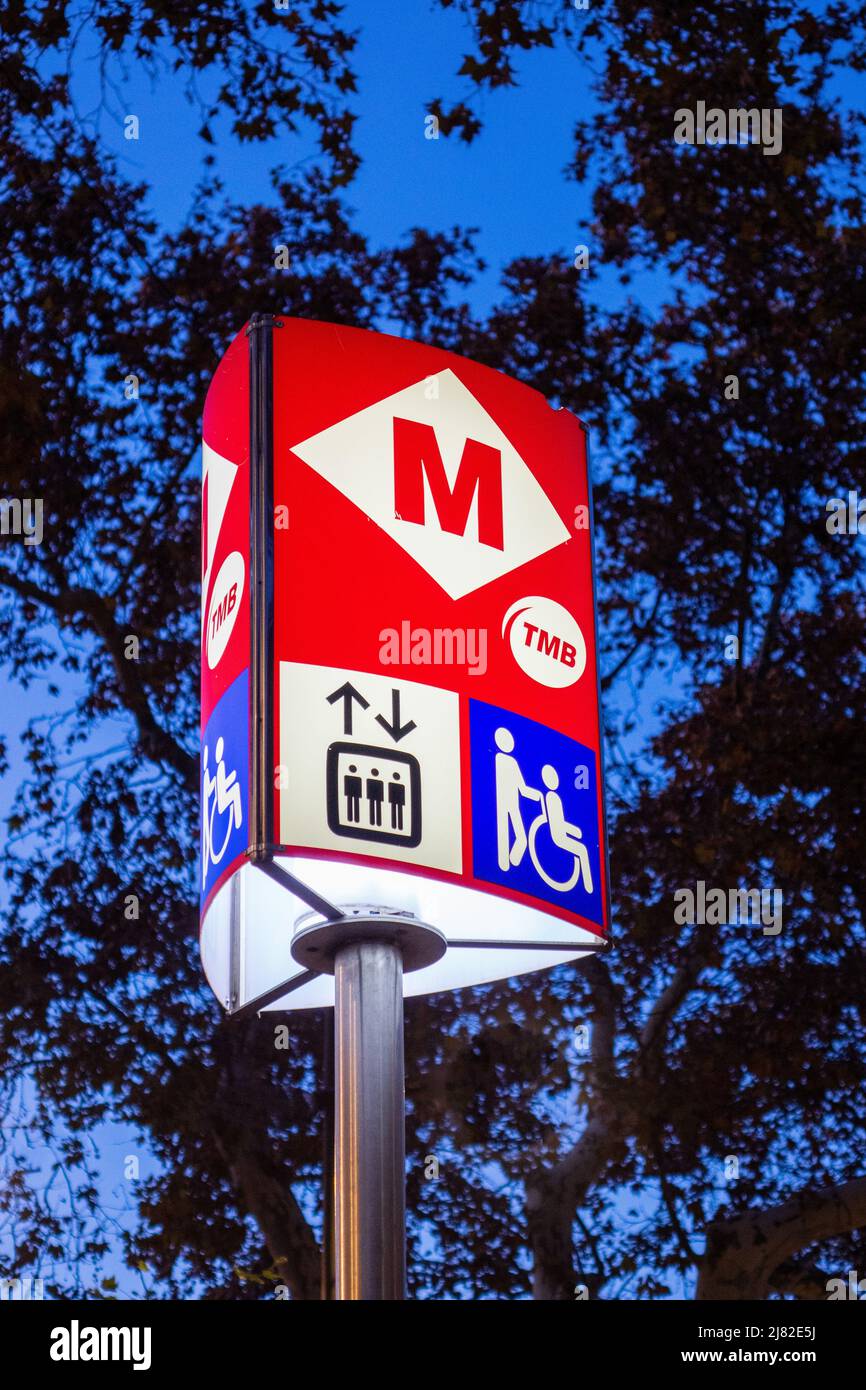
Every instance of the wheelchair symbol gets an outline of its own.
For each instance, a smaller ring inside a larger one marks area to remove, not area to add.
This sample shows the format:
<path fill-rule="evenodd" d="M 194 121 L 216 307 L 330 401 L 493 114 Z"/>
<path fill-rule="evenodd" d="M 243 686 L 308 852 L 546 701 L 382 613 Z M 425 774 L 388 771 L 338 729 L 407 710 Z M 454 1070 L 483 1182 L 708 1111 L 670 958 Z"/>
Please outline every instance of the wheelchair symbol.
<path fill-rule="evenodd" d="M 495 772 L 498 862 L 502 872 L 519 866 L 527 852 L 534 867 L 542 881 L 557 892 L 567 893 L 582 880 L 586 892 L 592 894 L 593 885 L 588 849 L 583 842 L 580 828 L 567 822 L 559 792 L 559 775 L 552 765 L 546 763 L 540 772 L 546 792 L 528 785 L 513 751 L 515 744 L 513 734 L 503 726 L 496 730 L 495 739 L 498 751 L 495 757 Z M 572 855 L 572 865 L 567 877 L 557 879 L 541 863 L 538 841 L 539 833 L 546 825 L 549 845 Z M 521 797 L 539 802 L 540 808 L 526 833 L 520 802 Z"/>
<path fill-rule="evenodd" d="M 224 740 L 221 736 L 216 743 L 216 773 L 213 777 L 208 772 L 209 749 L 205 746 L 203 762 L 203 772 L 204 842 L 202 852 L 202 883 L 205 888 L 209 867 L 220 863 L 227 849 L 233 832 L 243 825 L 241 790 L 236 769 L 227 775 L 224 757 Z M 228 814 L 224 832 L 220 836 L 220 844 L 217 850 L 215 835 L 215 817 Z"/>

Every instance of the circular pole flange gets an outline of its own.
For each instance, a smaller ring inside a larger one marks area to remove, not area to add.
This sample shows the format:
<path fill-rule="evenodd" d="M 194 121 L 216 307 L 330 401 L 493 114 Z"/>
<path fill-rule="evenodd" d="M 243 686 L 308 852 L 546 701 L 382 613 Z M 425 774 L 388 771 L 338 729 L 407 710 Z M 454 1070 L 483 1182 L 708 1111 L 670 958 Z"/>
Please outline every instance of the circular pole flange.
<path fill-rule="evenodd" d="M 393 944 L 399 948 L 403 974 L 410 973 L 436 963 L 446 953 L 447 943 L 443 933 L 409 913 L 365 905 L 344 908 L 344 915 L 338 919 L 324 920 L 319 917 L 307 926 L 297 924 L 291 946 L 291 954 L 298 963 L 316 973 L 335 974 L 335 959 L 338 951 L 350 944 L 373 941 Z"/>

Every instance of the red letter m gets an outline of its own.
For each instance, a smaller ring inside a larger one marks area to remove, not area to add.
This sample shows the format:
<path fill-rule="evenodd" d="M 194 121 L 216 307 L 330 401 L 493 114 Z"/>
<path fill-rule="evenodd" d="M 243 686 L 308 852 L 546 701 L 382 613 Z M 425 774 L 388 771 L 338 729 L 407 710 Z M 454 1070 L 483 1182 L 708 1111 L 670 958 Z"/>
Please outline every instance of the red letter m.
<path fill-rule="evenodd" d="M 471 439 L 466 440 L 453 490 L 449 486 L 434 429 L 430 425 L 404 419 L 394 418 L 394 470 L 395 510 L 402 520 L 424 525 L 425 519 L 424 478 L 426 474 L 435 508 L 442 530 L 459 535 L 464 535 L 473 499 L 477 492 L 478 538 L 480 542 L 504 550 L 501 463 L 500 450 Z"/>

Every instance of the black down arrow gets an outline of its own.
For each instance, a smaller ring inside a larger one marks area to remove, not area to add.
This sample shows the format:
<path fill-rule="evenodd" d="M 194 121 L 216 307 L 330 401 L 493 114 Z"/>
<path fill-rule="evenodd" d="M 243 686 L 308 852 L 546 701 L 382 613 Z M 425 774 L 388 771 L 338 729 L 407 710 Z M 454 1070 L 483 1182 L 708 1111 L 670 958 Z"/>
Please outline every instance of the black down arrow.
<path fill-rule="evenodd" d="M 392 723 L 387 722 L 383 716 L 377 714 L 376 719 L 391 736 L 395 742 L 398 742 L 405 736 L 417 727 L 414 721 L 410 721 L 402 726 L 400 722 L 400 691 L 392 688 Z"/>

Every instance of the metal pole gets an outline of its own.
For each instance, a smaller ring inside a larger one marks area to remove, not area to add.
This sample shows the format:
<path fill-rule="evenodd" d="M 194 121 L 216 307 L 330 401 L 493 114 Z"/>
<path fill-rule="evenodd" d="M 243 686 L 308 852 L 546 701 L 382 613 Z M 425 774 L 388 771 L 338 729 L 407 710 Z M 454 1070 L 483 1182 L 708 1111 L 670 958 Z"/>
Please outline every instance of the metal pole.
<path fill-rule="evenodd" d="M 336 1296 L 338 1300 L 402 1300 L 405 1296 L 405 1116 L 402 977 L 403 963 L 400 947 L 392 941 L 368 939 L 343 945 L 335 953 L 335 1048 L 336 1072 L 335 1179 Z"/>
<path fill-rule="evenodd" d="M 323 1229 L 320 1298 L 325 1301 L 334 1300 L 334 1146 L 335 1142 L 334 1075 L 334 1024 L 329 1009 L 324 1011 L 324 1030 L 322 1071 L 323 1123 Z"/>

